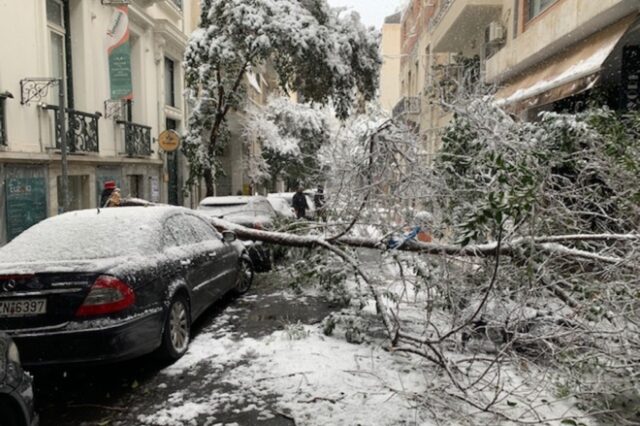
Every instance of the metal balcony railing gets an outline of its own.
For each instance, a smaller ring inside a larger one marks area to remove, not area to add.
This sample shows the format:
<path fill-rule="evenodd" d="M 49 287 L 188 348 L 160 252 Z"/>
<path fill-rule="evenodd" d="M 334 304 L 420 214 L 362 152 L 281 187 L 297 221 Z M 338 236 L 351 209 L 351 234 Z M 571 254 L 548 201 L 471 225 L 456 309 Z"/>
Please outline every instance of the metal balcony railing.
<path fill-rule="evenodd" d="M 404 97 L 399 101 L 393 109 L 393 118 L 396 118 L 406 114 L 420 114 L 421 110 L 421 101 L 419 97 Z"/>
<path fill-rule="evenodd" d="M 433 32 L 438 25 L 442 20 L 452 5 L 456 0 L 440 0 L 439 3 L 440 5 L 437 12 L 429 21 L 429 32 Z"/>
<path fill-rule="evenodd" d="M 68 153 L 99 153 L 99 127 L 98 122 L 102 115 L 100 112 L 93 113 L 89 113 L 72 109 L 65 109 L 66 113 L 66 136 Z M 56 117 L 55 132 L 55 148 L 60 149 L 62 144 L 58 118 L 59 106 L 47 105 L 46 109 L 53 110 Z"/>
<path fill-rule="evenodd" d="M 125 151 L 128 156 L 133 157 L 150 156 L 152 152 L 151 147 L 151 127 L 127 121 L 120 120 L 116 122 L 124 127 Z"/>

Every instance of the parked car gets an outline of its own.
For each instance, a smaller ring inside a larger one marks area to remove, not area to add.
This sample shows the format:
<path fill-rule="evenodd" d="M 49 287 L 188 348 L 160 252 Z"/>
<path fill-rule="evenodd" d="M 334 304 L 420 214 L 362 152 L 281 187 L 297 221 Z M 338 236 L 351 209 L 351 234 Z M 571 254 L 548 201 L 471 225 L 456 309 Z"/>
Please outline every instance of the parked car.
<path fill-rule="evenodd" d="M 278 194 L 268 194 L 267 199 L 278 216 L 285 219 L 296 219 L 295 211 L 288 200 Z"/>
<path fill-rule="evenodd" d="M 20 360 L 20 355 L 17 346 L 9 336 L 5 333 L 0 332 L 0 424 L 3 426 L 37 426 L 40 420 L 34 410 L 34 404 L 32 384 L 32 379 L 23 369 Z"/>
<path fill-rule="evenodd" d="M 219 197 L 208 197 L 199 202 L 198 211 L 205 215 L 226 220 L 230 222 L 250 228 L 259 230 L 266 229 L 271 229 L 277 214 L 266 198 L 261 196 L 223 196 Z M 258 241 L 247 241 L 246 246 L 256 271 L 261 272 L 269 271 L 272 266 L 270 247 Z"/>
<path fill-rule="evenodd" d="M 308 208 L 306 212 L 305 217 L 310 220 L 314 219 L 316 215 L 315 208 L 314 198 L 314 194 L 309 191 L 305 191 L 304 194 L 307 202 Z M 268 199 L 275 198 L 280 198 L 285 200 L 292 209 L 294 192 L 287 192 L 285 193 L 272 193 L 268 194 Z"/>
<path fill-rule="evenodd" d="M 82 210 L 55 216 L 37 224 L 0 249 L 0 329 L 10 334 L 21 349 L 24 365 L 89 362 L 112 362 L 131 358 L 155 351 L 165 360 L 176 360 L 185 353 L 189 342 L 191 325 L 210 305 L 230 290 L 240 294 L 249 290 L 253 277 L 251 262 L 242 245 L 235 241 L 235 234 L 226 231 L 223 236 L 203 217 L 189 209 L 167 206 Z"/>

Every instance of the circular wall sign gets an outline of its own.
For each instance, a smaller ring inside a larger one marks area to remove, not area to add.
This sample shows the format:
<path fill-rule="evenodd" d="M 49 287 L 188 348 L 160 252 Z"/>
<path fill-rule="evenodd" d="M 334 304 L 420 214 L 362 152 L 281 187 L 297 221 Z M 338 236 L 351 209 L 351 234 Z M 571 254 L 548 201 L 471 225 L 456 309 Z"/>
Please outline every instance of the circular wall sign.
<path fill-rule="evenodd" d="M 158 138 L 158 142 L 159 146 L 163 151 L 168 152 L 172 152 L 178 149 L 180 145 L 180 137 L 176 131 L 172 130 L 165 130 L 159 134 Z"/>

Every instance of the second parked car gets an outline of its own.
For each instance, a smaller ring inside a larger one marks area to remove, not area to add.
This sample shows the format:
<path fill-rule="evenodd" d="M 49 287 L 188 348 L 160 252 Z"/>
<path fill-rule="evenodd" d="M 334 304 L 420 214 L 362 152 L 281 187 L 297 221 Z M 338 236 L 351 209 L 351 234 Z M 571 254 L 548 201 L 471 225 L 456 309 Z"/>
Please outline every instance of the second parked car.
<path fill-rule="evenodd" d="M 219 197 L 207 197 L 200 202 L 198 209 L 202 214 L 213 217 L 223 219 L 230 222 L 250 228 L 260 230 L 267 229 L 271 229 L 276 218 L 277 214 L 267 199 L 261 196 L 223 196 Z M 265 245 L 258 241 L 246 241 L 246 246 L 256 271 L 261 272 L 270 270 L 272 266 L 270 246 Z"/>

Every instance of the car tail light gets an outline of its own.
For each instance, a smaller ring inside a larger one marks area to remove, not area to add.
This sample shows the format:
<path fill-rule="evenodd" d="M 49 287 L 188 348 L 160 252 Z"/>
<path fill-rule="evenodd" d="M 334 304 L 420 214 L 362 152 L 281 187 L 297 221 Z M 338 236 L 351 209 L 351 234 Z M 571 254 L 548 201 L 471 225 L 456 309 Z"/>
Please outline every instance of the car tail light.
<path fill-rule="evenodd" d="M 94 283 L 91 288 L 83 303 L 77 311 L 75 316 L 88 316 L 101 315 L 121 311 L 135 303 L 135 295 L 132 289 L 127 284 L 116 278 L 111 276 L 99 276 Z"/>

